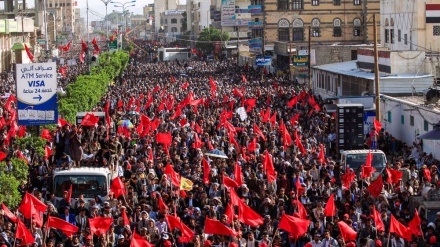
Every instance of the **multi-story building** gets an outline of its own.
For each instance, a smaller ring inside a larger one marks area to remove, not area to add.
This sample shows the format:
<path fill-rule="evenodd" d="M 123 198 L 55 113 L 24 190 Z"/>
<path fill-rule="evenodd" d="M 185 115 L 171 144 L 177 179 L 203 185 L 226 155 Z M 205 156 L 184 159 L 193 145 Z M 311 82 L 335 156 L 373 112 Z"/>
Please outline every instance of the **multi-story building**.
<path fill-rule="evenodd" d="M 46 9 L 50 15 L 52 14 L 56 24 L 55 23 L 56 29 L 59 34 L 66 35 L 70 35 L 74 33 L 75 29 L 75 7 L 77 6 L 77 2 L 74 0 L 46 0 Z"/>
<path fill-rule="evenodd" d="M 165 11 L 170 10 L 178 10 L 179 2 L 179 0 L 154 0 L 154 11 L 153 9 L 154 15 L 154 27 L 156 32 L 160 32 L 161 28 L 165 28 L 164 23 L 165 25 L 165 16 L 171 16 L 169 15 L 165 15 Z"/>
<path fill-rule="evenodd" d="M 187 2 L 186 8 L 187 28 L 186 26 L 187 31 L 190 31 L 193 37 L 197 37 L 198 35 L 203 29 L 211 26 L 211 11 L 212 13 L 211 4 L 211 0 L 192 0 Z"/>

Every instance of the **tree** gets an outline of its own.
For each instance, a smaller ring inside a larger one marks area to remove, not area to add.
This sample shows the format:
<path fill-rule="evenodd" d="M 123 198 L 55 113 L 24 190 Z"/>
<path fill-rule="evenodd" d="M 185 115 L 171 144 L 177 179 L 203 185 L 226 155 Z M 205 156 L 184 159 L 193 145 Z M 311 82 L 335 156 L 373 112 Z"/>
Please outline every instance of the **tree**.
<path fill-rule="evenodd" d="M 196 47 L 206 52 L 207 51 L 212 51 L 214 48 L 214 41 L 227 41 L 231 38 L 228 32 L 223 32 L 220 30 L 213 27 L 209 27 L 202 30 L 198 37 Z"/>
<path fill-rule="evenodd" d="M 20 203 L 22 196 L 19 190 L 19 186 L 24 183 L 27 183 L 28 180 L 29 168 L 25 160 L 17 158 L 12 158 L 11 160 L 13 168 L 13 172 L 7 172 L 6 167 L 6 161 L 0 162 L 0 201 L 5 203 L 9 207 L 14 208 Z"/>

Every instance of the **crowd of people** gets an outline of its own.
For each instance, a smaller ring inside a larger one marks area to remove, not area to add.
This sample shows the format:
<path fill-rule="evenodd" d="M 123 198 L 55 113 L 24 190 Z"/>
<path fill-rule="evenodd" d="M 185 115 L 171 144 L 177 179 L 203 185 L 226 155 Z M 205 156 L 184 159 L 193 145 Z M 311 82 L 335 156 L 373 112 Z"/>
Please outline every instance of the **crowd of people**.
<path fill-rule="evenodd" d="M 422 151 L 421 144 L 407 145 L 396 140 L 383 130 L 377 132 L 377 147 L 384 150 L 389 158 L 388 169 L 402 171 L 402 179 L 396 184 L 386 183 L 378 197 L 374 197 L 367 188 L 371 180 L 358 177 L 346 188 L 340 179 L 344 174 L 335 145 L 336 126 L 334 116 L 322 109 L 323 101 L 302 85 L 296 84 L 289 79 L 261 73 L 261 69 L 250 66 L 240 66 L 230 61 L 198 61 L 138 62 L 128 64 L 122 76 L 118 77 L 93 111 L 110 114 L 110 121 L 99 121 L 95 127 L 85 127 L 72 124 L 57 125 L 48 144 L 54 153 L 48 160 L 29 164 L 31 178 L 26 190 L 49 207 L 43 216 L 44 224 L 41 228 L 34 223 L 28 227 L 36 242 L 31 246 L 81 246 L 118 247 L 133 246 L 132 239 L 135 233 L 155 246 L 229 246 L 252 247 L 267 246 L 306 247 L 366 246 L 371 247 L 438 246 L 440 216 L 431 223 L 421 215 L 421 234 L 414 234 L 410 237 L 390 232 L 390 215 L 406 226 L 416 214 L 413 198 L 430 186 L 435 190 L 438 179 L 438 161 Z M 67 189 L 62 200 L 55 200 L 52 177 L 55 169 L 84 166 L 107 167 L 115 172 L 125 185 L 126 193 L 116 198 L 111 191 L 108 198 L 97 197 L 92 201 L 86 201 L 80 191 L 76 191 L 69 202 Z M 299 202 L 306 210 L 305 218 L 311 221 L 305 233 L 298 236 L 278 227 L 283 214 L 299 217 Z M 0 245 L 10 247 L 16 244 L 15 233 L 16 225 L 3 214 L 1 227 Z M 246 224 L 237 205 L 231 206 L 231 194 L 236 194 L 245 205 L 261 217 L 257 224 Z M 56 229 L 46 229 L 48 216 L 60 218 L 78 227 L 78 232 L 69 236 Z M 92 235 L 89 221 L 99 216 L 114 219 L 110 229 L 98 235 Z M 207 234 L 205 222 L 209 219 L 218 220 L 234 232 L 228 235 Z M 179 218 L 193 233 L 192 238 L 184 238 L 181 228 L 170 229 L 169 215 Z M 192 182 L 192 188 L 183 190 L 173 184 L 173 179 L 169 174 L 169 166 L 181 177 Z M 355 241 L 345 241 L 337 224 L 342 221 L 358 233 Z M 1 76 L 1 94 L 14 93 L 13 76 Z M 323 212 L 331 194 L 335 197 L 336 214 L 328 218 Z M 168 146 L 157 142 L 157 133 L 165 133 L 173 138 Z M 373 219 L 373 208 L 377 209 L 385 227 L 378 230 Z M 68 68 L 67 78 L 75 77 L 82 68 Z M 216 149 L 226 157 L 209 156 L 205 153 Z M 239 185 L 231 187 L 224 184 L 225 178 L 230 178 Z M 241 106 L 246 110 L 245 118 L 236 111 Z M 431 172 L 429 182 L 424 171 L 426 166 Z M 268 170 L 268 156 L 275 170 Z M 120 126 L 120 121 L 129 121 L 132 125 Z M 371 140 L 365 138 L 365 147 L 370 148 Z M 291 103 L 296 96 L 299 102 Z M 128 225 L 124 218 L 124 213 L 128 218 Z M 3 145 L 3 150 L 10 150 Z"/>

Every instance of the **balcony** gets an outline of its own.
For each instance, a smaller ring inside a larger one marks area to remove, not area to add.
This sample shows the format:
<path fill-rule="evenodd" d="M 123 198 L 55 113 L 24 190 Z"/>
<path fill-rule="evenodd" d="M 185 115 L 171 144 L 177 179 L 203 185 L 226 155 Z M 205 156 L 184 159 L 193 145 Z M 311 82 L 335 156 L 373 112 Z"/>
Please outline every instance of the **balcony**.
<path fill-rule="evenodd" d="M 248 32 L 239 32 L 239 38 L 242 39 L 247 39 L 248 37 Z M 235 31 L 230 31 L 229 34 L 230 35 L 230 39 L 237 39 L 237 32 Z"/>

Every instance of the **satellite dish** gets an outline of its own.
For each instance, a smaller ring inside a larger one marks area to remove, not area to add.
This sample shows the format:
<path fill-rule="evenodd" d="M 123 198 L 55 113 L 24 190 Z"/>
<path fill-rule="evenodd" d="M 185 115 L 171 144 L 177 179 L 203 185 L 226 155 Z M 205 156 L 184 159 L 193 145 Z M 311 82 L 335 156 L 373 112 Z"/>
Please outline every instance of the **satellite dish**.
<path fill-rule="evenodd" d="M 427 104 L 436 104 L 439 100 L 439 92 L 438 90 L 433 88 L 429 88 L 427 92 L 426 93 L 425 97 Z"/>
<path fill-rule="evenodd" d="M 361 94 L 361 96 L 368 96 L 369 94 L 369 92 L 367 91 L 363 91 Z"/>

